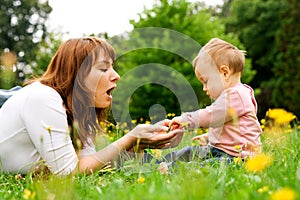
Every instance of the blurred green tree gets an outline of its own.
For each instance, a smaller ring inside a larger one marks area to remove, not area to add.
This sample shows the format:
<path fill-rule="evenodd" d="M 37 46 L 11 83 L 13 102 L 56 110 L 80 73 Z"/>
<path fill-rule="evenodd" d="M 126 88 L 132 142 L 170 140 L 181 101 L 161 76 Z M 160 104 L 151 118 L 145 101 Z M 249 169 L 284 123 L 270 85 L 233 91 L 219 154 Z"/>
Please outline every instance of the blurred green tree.
<path fill-rule="evenodd" d="M 0 52 L 1 56 L 0 77 L 0 88 L 8 88 L 20 83 L 21 85 L 26 73 L 31 73 L 31 68 L 28 64 L 36 59 L 36 55 L 39 49 L 38 48 L 39 43 L 47 36 L 46 23 L 48 16 L 52 9 L 49 5 L 48 1 L 30 0 L 23 1 L 19 0 L 1 0 L 0 9 Z"/>
<path fill-rule="evenodd" d="M 280 0 L 276 1 L 270 0 L 227 0 L 223 9 L 223 16 L 226 16 L 226 32 L 233 32 L 239 36 L 239 38 L 245 46 L 249 56 L 252 60 L 253 69 L 257 71 L 256 75 L 250 83 L 252 87 L 259 88 L 257 96 L 259 107 L 259 116 L 261 119 L 269 108 L 278 107 L 282 107 L 290 111 L 295 113 L 299 116 L 300 112 L 299 95 L 299 79 L 300 75 L 299 68 L 299 42 L 300 42 L 298 21 L 299 17 L 299 1 L 295 0 Z"/>
<path fill-rule="evenodd" d="M 294 113 L 300 118 L 300 95 L 300 51 L 300 25 L 299 21 L 300 17 L 300 1 L 296 0 L 287 0 L 285 9 L 281 16 L 281 20 L 280 27 L 277 33 L 275 48 L 277 49 L 278 53 L 275 58 L 274 67 L 272 70 L 275 76 L 269 81 L 269 85 L 273 86 L 272 91 L 272 102 L 275 107 L 282 107 Z"/>
<path fill-rule="evenodd" d="M 46 37 L 40 42 L 38 46 L 39 50 L 36 53 L 35 60 L 34 60 L 30 63 L 32 71 L 28 78 L 33 77 L 41 76 L 46 70 L 52 58 L 58 49 L 61 44 L 63 40 L 63 35 L 62 33 L 48 32 Z"/>
<path fill-rule="evenodd" d="M 139 119 L 155 121 L 165 118 L 165 113 L 174 113 L 178 116 L 181 112 L 194 110 L 204 106 L 210 104 L 210 100 L 202 90 L 202 86 L 196 78 L 194 72 L 192 65 L 192 61 L 199 51 L 202 45 L 206 44 L 212 37 L 218 37 L 232 43 L 241 49 L 245 49 L 235 34 L 225 34 L 225 28 L 221 20 L 217 17 L 211 15 L 211 8 L 206 7 L 204 3 L 191 3 L 184 0 L 161 0 L 156 2 L 152 9 L 146 9 L 138 16 L 140 17 L 138 21 L 131 20 L 134 30 L 119 37 L 109 38 L 119 54 L 116 64 L 116 68 L 122 77 L 115 92 L 113 106 L 113 114 L 117 121 L 130 121 L 130 119 Z M 251 69 L 251 62 L 248 58 L 246 62 L 246 68 L 243 77 L 243 81 L 247 83 L 251 81 L 256 72 Z M 155 112 L 157 116 L 150 116 Z"/>

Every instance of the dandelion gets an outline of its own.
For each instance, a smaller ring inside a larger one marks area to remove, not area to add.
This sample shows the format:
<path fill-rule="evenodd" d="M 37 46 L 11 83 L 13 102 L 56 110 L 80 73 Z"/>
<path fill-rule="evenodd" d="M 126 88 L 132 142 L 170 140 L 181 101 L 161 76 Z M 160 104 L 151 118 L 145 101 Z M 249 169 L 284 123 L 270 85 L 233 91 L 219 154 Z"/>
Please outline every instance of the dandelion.
<path fill-rule="evenodd" d="M 270 199 L 273 200 L 295 200 L 297 195 L 295 191 L 289 188 L 284 188 L 280 189 L 276 191 L 272 194 Z"/>
<path fill-rule="evenodd" d="M 169 170 L 168 166 L 166 162 L 162 162 L 159 164 L 158 171 L 162 174 L 168 174 L 168 170 Z"/>
<path fill-rule="evenodd" d="M 237 114 L 234 108 L 230 107 L 228 110 L 228 115 L 232 117 L 233 118 L 237 117 Z"/>
<path fill-rule="evenodd" d="M 280 125 L 282 125 L 287 124 L 296 119 L 296 116 L 292 113 L 280 108 L 275 108 L 277 109 L 269 109 L 266 114 L 267 117 L 273 119 L 275 124 Z"/>
<path fill-rule="evenodd" d="M 241 148 L 241 146 L 239 145 L 235 145 L 234 148 L 235 150 L 239 151 Z"/>
<path fill-rule="evenodd" d="M 287 124 L 296 118 L 292 113 L 286 113 L 286 114 L 282 116 L 278 116 L 275 120 L 275 123 L 280 124 Z"/>
<path fill-rule="evenodd" d="M 234 148 L 239 154 L 241 154 L 243 149 L 243 146 L 241 145 L 235 145 Z"/>
<path fill-rule="evenodd" d="M 188 128 L 190 122 L 184 122 L 180 124 L 182 125 L 182 127 Z"/>
<path fill-rule="evenodd" d="M 258 189 L 257 192 L 261 193 L 265 193 L 265 192 L 269 191 L 269 187 L 268 186 L 264 186 L 264 187 Z"/>
<path fill-rule="evenodd" d="M 47 126 L 46 129 L 50 134 L 51 132 L 51 126 Z"/>
<path fill-rule="evenodd" d="M 233 120 L 233 121 L 236 125 L 238 122 L 238 116 L 236 110 L 234 108 L 230 107 L 227 112 L 228 112 L 228 116 L 230 116 Z"/>
<path fill-rule="evenodd" d="M 197 134 L 200 135 L 204 133 L 203 129 L 199 128 L 197 130 Z"/>
<path fill-rule="evenodd" d="M 110 136 L 107 138 L 111 141 L 114 141 L 114 137 Z"/>
<path fill-rule="evenodd" d="M 167 118 L 170 118 L 175 116 L 175 113 L 168 113 L 167 116 Z"/>
<path fill-rule="evenodd" d="M 152 149 L 151 152 L 156 159 L 160 159 L 162 156 L 162 150 L 158 149 Z"/>
<path fill-rule="evenodd" d="M 234 164 L 238 164 L 243 162 L 242 161 L 241 157 L 235 157 L 233 158 Z"/>
<path fill-rule="evenodd" d="M 124 131 L 124 134 L 126 134 L 130 132 L 130 131 L 131 130 L 127 129 L 122 130 Z"/>
<path fill-rule="evenodd" d="M 266 168 L 272 163 L 273 159 L 270 155 L 265 154 L 261 153 L 263 154 L 259 154 L 250 159 L 246 161 L 245 166 L 246 170 L 253 172 L 256 172 L 264 170 Z"/>
<path fill-rule="evenodd" d="M 145 178 L 143 176 L 139 176 L 138 180 L 136 181 L 140 184 L 141 184 L 145 182 Z"/>
<path fill-rule="evenodd" d="M 34 199 L 35 195 L 35 192 L 31 192 L 29 189 L 25 189 L 23 194 L 23 198 L 26 199 Z"/>
<path fill-rule="evenodd" d="M 284 129 L 284 133 L 292 133 L 294 131 L 290 128 L 289 128 L 285 130 Z"/>
<path fill-rule="evenodd" d="M 252 152 L 257 154 L 257 153 L 261 152 L 261 148 L 256 146 L 257 147 L 252 147 Z"/>

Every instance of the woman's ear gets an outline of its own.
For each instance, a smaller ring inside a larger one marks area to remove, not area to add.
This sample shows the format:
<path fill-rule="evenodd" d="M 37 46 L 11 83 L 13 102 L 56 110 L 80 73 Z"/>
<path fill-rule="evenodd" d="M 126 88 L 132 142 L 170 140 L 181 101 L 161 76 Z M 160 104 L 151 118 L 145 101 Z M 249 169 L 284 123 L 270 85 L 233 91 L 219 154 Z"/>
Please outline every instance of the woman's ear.
<path fill-rule="evenodd" d="M 228 78 L 231 73 L 231 71 L 229 67 L 230 66 L 225 65 L 221 65 L 223 66 L 220 66 L 219 70 L 222 75 L 226 78 Z"/>

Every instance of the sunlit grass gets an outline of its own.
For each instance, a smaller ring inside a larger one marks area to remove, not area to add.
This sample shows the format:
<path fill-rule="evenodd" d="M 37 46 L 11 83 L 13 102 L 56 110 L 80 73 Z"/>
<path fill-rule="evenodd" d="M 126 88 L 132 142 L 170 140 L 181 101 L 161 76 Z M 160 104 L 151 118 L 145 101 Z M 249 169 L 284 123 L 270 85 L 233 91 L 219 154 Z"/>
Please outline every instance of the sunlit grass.
<path fill-rule="evenodd" d="M 27 175 L 0 174 L 0 199 L 165 199 L 224 199 L 237 200 L 268 199 L 272 200 L 283 199 L 288 199 L 290 200 L 299 199 L 300 191 L 300 138 L 297 126 L 291 126 L 288 123 L 284 125 L 264 127 L 264 132 L 262 136 L 262 154 L 245 162 L 236 161 L 229 164 L 225 162 L 214 162 L 204 165 L 199 162 L 178 162 L 176 166 L 166 170 L 162 171 L 161 166 L 153 162 L 143 165 L 137 160 L 128 161 L 123 168 L 119 170 L 113 169 L 95 173 L 89 176 L 82 175 L 60 178 L 52 176 L 46 178 L 34 177 Z M 96 143 L 107 144 L 117 138 L 113 133 L 126 134 L 124 130 L 128 128 L 122 124 L 117 127 L 110 127 L 111 133 L 98 139 Z M 191 138 L 198 134 L 202 134 L 205 130 L 192 130 L 185 133 L 184 137 L 178 148 L 193 144 Z M 150 150 L 156 158 L 172 150 L 156 151 Z"/>

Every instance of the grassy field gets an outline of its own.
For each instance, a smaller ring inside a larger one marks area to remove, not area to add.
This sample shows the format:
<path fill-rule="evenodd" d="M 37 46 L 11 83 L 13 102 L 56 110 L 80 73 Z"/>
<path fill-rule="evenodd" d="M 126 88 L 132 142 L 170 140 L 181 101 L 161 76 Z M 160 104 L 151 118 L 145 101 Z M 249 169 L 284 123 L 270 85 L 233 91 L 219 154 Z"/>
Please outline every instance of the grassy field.
<path fill-rule="evenodd" d="M 93 199 L 160 199 L 164 200 L 171 199 L 207 199 L 218 200 L 222 199 L 239 200 L 251 200 L 268 199 L 273 200 L 296 199 L 300 199 L 300 164 L 299 160 L 300 148 L 300 139 L 298 127 L 283 126 L 265 129 L 262 136 L 263 150 L 263 154 L 246 162 L 240 162 L 237 160 L 229 164 L 224 162 L 213 162 L 208 164 L 202 165 L 198 162 L 187 163 L 181 162 L 175 167 L 168 170 L 159 170 L 157 164 L 150 164 L 142 165 L 137 161 L 128 161 L 125 167 L 119 171 L 115 170 L 108 170 L 88 176 L 80 175 L 73 177 L 60 178 L 52 176 L 45 178 L 35 178 L 29 175 L 0 174 L 0 199 Z M 178 148 L 192 144 L 190 139 L 193 135 L 198 134 L 194 131 L 190 131 L 185 133 L 183 140 Z"/>

